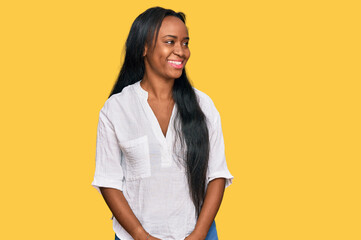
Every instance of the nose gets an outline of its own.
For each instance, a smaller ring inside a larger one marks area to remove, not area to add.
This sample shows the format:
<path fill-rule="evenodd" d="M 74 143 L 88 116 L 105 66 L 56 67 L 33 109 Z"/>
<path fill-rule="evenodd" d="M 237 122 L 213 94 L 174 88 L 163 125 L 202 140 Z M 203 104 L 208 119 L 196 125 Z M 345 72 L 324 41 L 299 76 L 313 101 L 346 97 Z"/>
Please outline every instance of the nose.
<path fill-rule="evenodd" d="M 177 55 L 181 57 L 184 57 L 184 50 L 181 43 L 176 44 L 174 46 L 173 52 L 176 56 Z"/>

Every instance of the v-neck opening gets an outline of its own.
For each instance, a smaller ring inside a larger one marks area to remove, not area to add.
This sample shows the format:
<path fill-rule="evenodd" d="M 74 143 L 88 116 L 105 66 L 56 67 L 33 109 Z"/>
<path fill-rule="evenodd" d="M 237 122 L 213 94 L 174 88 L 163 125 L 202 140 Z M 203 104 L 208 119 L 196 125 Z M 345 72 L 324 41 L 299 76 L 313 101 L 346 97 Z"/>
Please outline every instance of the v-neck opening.
<path fill-rule="evenodd" d="M 149 104 L 148 101 L 148 96 L 149 96 L 147 91 L 141 87 L 140 82 L 143 80 L 139 80 L 141 81 L 136 82 L 136 87 L 141 95 L 143 99 L 142 103 L 145 111 L 147 112 L 148 118 L 150 120 L 152 124 L 151 124 L 156 136 L 157 136 L 162 143 L 166 143 L 170 137 L 171 131 L 170 132 L 171 126 L 172 123 L 173 125 L 173 120 L 176 109 L 176 103 L 174 103 L 171 114 L 168 124 L 166 134 L 164 135 L 160 124 L 153 110 Z"/>
<path fill-rule="evenodd" d="M 175 102 L 172 108 L 171 115 L 168 122 L 166 133 L 165 136 L 161 128 L 161 126 L 158 119 L 156 118 L 158 123 L 159 129 L 160 127 L 161 132 L 165 139 L 169 138 L 168 137 L 171 123 L 174 110 L 175 104 Z M 156 116 L 153 110 L 150 106 L 148 102 L 147 102 L 149 106 L 152 110 L 154 116 L 156 117 Z"/>

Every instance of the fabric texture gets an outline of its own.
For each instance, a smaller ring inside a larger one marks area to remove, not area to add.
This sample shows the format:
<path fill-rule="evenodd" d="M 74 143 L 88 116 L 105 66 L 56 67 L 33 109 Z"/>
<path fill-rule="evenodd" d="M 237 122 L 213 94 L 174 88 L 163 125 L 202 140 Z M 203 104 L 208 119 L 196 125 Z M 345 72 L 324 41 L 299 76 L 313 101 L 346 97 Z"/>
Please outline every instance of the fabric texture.
<path fill-rule="evenodd" d="M 184 159 L 180 143 L 175 136 L 174 122 L 176 121 L 177 105 L 174 105 L 166 136 L 163 133 L 156 117 L 147 101 L 149 93 L 141 87 L 139 81 L 126 87 L 119 93 L 108 98 L 100 111 L 97 131 L 96 150 L 96 164 L 94 178 L 92 184 L 100 193 L 99 187 L 105 187 L 114 188 L 122 191 L 132 210 L 144 228 L 155 237 L 165 240 L 182 240 L 192 232 L 196 223 L 195 208 L 190 196 L 185 169 L 182 163 Z M 226 178 L 226 188 L 232 183 L 233 177 L 228 170 L 225 157 L 225 149 L 220 116 L 213 102 L 208 95 L 194 88 L 200 107 L 206 116 L 210 143 L 209 165 L 207 171 L 207 183 L 216 178 Z M 131 236 L 123 229 L 116 219 L 112 217 L 114 231 L 121 240 L 132 240 Z"/>
<path fill-rule="evenodd" d="M 213 222 L 205 239 L 206 240 L 218 240 L 218 238 L 215 222 L 214 220 Z M 116 234 L 115 235 L 115 240 L 122 240 L 118 238 Z"/>

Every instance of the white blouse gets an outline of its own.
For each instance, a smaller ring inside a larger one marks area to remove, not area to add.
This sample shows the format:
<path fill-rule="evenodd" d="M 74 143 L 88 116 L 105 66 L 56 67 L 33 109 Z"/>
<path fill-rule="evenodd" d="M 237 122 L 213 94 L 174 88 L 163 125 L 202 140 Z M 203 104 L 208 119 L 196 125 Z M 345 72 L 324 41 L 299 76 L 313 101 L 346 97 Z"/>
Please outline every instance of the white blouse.
<path fill-rule="evenodd" d="M 100 192 L 99 187 L 106 187 L 118 189 L 122 191 L 132 210 L 146 231 L 155 237 L 165 240 L 182 240 L 193 231 L 196 223 L 195 208 L 190 196 L 185 169 L 178 156 L 182 156 L 180 149 L 180 143 L 176 138 L 174 124 L 177 108 L 175 103 L 165 138 L 156 117 L 147 101 L 149 93 L 141 87 L 139 81 L 122 89 L 122 92 L 115 94 L 108 98 L 100 111 L 97 131 L 96 150 L 96 165 L 94 178 L 92 185 Z M 210 143 L 209 165 L 207 171 L 207 183 L 216 178 L 226 178 L 226 188 L 232 183 L 233 177 L 228 170 L 225 158 L 225 149 L 220 117 L 219 113 L 209 96 L 193 87 L 202 110 L 206 116 Z M 114 231 L 121 240 L 129 240 L 133 239 L 117 221 L 116 218 L 112 218 Z"/>

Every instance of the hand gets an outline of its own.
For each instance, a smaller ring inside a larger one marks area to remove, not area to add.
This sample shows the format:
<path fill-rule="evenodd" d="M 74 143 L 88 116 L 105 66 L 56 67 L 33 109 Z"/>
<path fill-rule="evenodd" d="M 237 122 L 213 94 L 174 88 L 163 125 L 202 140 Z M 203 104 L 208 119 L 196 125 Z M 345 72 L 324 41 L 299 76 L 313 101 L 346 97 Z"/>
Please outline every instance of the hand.
<path fill-rule="evenodd" d="M 161 239 L 151 236 L 147 239 L 150 240 L 161 240 Z"/>
<path fill-rule="evenodd" d="M 148 238 L 147 235 L 148 237 L 148 233 L 142 228 L 142 233 L 137 235 L 134 239 L 141 240 L 162 240 L 160 239 L 155 237 L 151 235 L 150 234 Z"/>
<path fill-rule="evenodd" d="M 196 232 L 192 232 L 190 235 L 185 238 L 185 240 L 204 240 L 204 238 L 202 238 L 199 236 L 194 233 Z"/>

